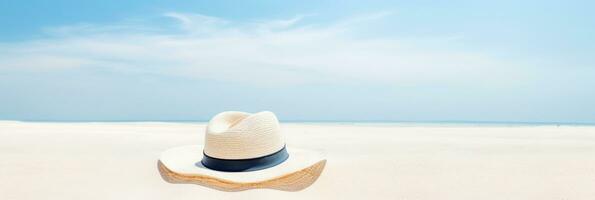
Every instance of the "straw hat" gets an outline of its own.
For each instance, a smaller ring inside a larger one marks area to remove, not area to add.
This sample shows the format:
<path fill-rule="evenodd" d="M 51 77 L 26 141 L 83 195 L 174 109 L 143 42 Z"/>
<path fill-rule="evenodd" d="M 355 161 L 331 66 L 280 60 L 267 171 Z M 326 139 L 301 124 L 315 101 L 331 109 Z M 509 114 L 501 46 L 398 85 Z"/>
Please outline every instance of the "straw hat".
<path fill-rule="evenodd" d="M 326 161 L 320 153 L 286 145 L 281 133 L 278 120 L 272 112 L 265 111 L 253 114 L 233 111 L 220 113 L 211 119 L 206 129 L 205 144 L 177 147 L 168 150 L 162 153 L 158 163 L 158 169 L 165 180 L 172 183 L 192 183 L 226 191 L 238 191 L 256 188 L 266 188 L 289 191 L 297 191 L 305 188 L 312 184 L 319 176 L 324 168 Z"/>

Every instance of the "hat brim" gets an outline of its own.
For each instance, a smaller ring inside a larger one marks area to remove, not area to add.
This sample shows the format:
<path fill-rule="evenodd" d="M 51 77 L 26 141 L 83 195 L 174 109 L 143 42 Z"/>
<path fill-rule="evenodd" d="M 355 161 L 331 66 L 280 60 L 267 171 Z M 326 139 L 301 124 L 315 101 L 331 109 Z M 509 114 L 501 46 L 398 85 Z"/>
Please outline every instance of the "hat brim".
<path fill-rule="evenodd" d="M 200 162 L 203 156 L 202 151 L 204 146 L 200 145 L 192 145 L 172 148 L 162 153 L 158 165 L 159 170 L 163 178 L 170 183 L 185 183 L 196 184 L 220 190 L 229 191 L 238 191 L 256 188 L 266 188 L 289 191 L 297 191 L 305 188 L 312 184 L 320 175 L 324 168 L 326 161 L 323 155 L 318 152 L 291 147 L 286 147 L 289 154 L 288 159 L 278 165 L 265 169 L 255 171 L 243 172 L 225 172 L 217 171 L 204 167 Z"/>

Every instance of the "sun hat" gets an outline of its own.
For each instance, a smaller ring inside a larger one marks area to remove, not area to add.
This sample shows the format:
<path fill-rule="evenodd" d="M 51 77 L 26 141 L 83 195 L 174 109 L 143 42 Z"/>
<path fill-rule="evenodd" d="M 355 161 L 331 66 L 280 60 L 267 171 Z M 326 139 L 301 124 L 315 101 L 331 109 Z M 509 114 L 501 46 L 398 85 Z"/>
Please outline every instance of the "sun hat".
<path fill-rule="evenodd" d="M 158 163 L 158 168 L 163 179 L 171 183 L 187 183 L 196 184 L 224 191 L 239 191 L 258 188 L 265 188 L 289 191 L 296 191 L 301 190 L 313 184 L 323 171 L 326 160 L 320 152 L 297 148 L 285 144 L 278 120 L 274 113 L 267 111 L 260 112 L 253 114 L 234 111 L 227 111 L 218 114 L 211 119 L 207 125 L 204 140 L 204 145 L 194 145 L 171 148 L 162 153 Z"/>

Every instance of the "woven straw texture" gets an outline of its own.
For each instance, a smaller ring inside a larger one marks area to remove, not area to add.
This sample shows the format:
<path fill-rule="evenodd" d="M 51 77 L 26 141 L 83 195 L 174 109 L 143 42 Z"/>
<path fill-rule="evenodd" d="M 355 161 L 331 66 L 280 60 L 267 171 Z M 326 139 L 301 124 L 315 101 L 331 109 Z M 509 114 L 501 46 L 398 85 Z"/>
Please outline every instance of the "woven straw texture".
<path fill-rule="evenodd" d="M 288 147 L 289 158 L 276 166 L 261 170 L 246 172 L 222 172 L 209 169 L 203 166 L 200 162 L 203 156 L 201 150 L 207 155 L 211 157 L 226 159 L 244 159 L 255 158 L 275 153 L 284 147 L 285 143 L 282 137 L 278 120 L 272 112 L 265 111 L 253 114 L 241 112 L 230 111 L 221 113 L 212 118 L 207 127 L 204 145 L 191 145 L 172 148 L 163 152 L 158 163 L 158 169 L 163 179 L 172 183 L 191 183 L 225 191 L 239 191 L 257 188 L 265 188 L 289 191 L 296 191 L 304 189 L 314 183 L 323 171 L 326 161 L 320 153 L 303 149 Z"/>
<path fill-rule="evenodd" d="M 240 112 L 231 111 L 221 113 L 212 118 L 206 130 L 205 139 L 205 146 L 204 153 L 212 157 L 226 159 L 246 159 L 259 157 L 271 154 L 280 150 L 285 144 L 281 134 L 278 120 L 272 112 L 267 111 L 251 114 Z"/>
<path fill-rule="evenodd" d="M 269 180 L 258 182 L 235 182 L 205 175 L 185 175 L 176 173 L 172 171 L 159 161 L 158 166 L 159 171 L 163 179 L 171 183 L 191 184 L 195 184 L 223 191 L 235 192 L 244 190 L 261 188 L 281 190 L 286 191 L 297 191 L 302 190 L 313 184 L 318 178 L 322 172 L 326 164 L 326 160 L 321 160 L 315 164 L 301 170 L 288 174 L 283 175 Z"/>

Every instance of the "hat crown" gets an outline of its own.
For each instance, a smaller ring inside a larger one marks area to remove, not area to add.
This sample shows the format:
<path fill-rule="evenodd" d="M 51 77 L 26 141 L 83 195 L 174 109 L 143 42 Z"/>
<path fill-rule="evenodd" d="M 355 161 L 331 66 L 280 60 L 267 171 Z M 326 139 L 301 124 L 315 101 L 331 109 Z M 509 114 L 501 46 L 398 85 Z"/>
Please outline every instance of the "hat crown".
<path fill-rule="evenodd" d="M 260 157 L 272 154 L 282 149 L 285 145 L 280 130 L 279 122 L 274 113 L 267 111 L 252 114 L 243 112 L 231 111 L 226 111 L 218 114 L 210 120 L 206 129 L 205 140 L 204 153 L 211 157 L 223 159 L 247 159 Z"/>

